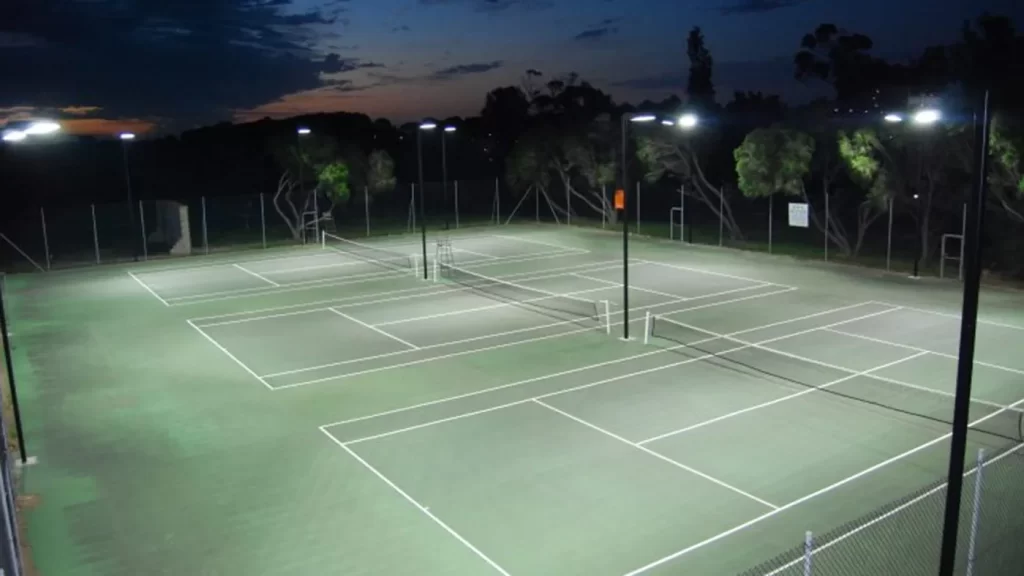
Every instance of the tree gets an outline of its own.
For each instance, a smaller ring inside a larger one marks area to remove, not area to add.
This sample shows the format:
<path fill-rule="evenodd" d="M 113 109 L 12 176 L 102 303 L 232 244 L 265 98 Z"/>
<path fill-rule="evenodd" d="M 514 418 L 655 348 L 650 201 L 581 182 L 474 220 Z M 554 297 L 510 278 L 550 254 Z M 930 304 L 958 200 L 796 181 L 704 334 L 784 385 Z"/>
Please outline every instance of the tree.
<path fill-rule="evenodd" d="M 806 34 L 801 41 L 801 47 L 794 58 L 796 78 L 801 80 L 816 79 L 829 83 L 835 91 L 836 98 L 840 103 L 865 105 L 878 94 L 878 90 L 901 79 L 901 75 L 893 74 L 893 68 L 883 60 L 871 56 L 869 52 L 873 47 L 873 41 L 866 35 L 844 31 L 833 24 L 826 23 L 818 26 L 813 33 Z"/>
<path fill-rule="evenodd" d="M 341 160 L 337 142 L 331 137 L 314 134 L 296 141 L 293 135 L 286 140 L 274 141 L 271 152 L 277 162 L 281 172 L 272 202 L 276 211 L 288 227 L 294 239 L 301 240 L 306 223 L 303 216 L 317 208 L 316 219 L 321 220 L 328 218 L 337 203 L 348 201 L 349 195 L 349 171 L 347 165 Z M 327 201 L 327 206 L 321 206 L 317 200 L 321 192 Z"/>
<path fill-rule="evenodd" d="M 989 179 L 991 198 L 1009 217 L 1018 222 L 1024 223 L 1024 206 L 1020 206 L 1024 200 L 1024 164 L 1021 151 L 1024 146 L 1024 137 L 1017 133 L 1016 138 L 1006 132 L 997 118 L 993 123 L 990 138 L 990 152 L 992 160 Z"/>
<path fill-rule="evenodd" d="M 546 198 L 549 205 L 551 204 L 547 191 L 550 185 L 550 173 L 549 156 L 546 146 L 546 139 L 529 133 L 517 142 L 506 162 L 506 180 L 514 195 L 520 199 L 512 213 L 514 214 L 529 195 L 533 193 Z"/>
<path fill-rule="evenodd" d="M 705 39 L 700 27 L 694 27 L 690 32 L 687 39 L 687 53 L 690 63 L 689 74 L 687 84 L 688 103 L 698 108 L 706 109 L 714 106 L 715 98 L 715 91 L 713 81 L 713 59 L 705 44 Z"/>
<path fill-rule="evenodd" d="M 375 150 L 369 156 L 368 163 L 367 185 L 371 195 L 376 195 L 391 191 L 395 188 L 397 180 L 395 174 L 395 166 L 392 158 L 385 150 Z"/>
<path fill-rule="evenodd" d="M 340 205 L 348 202 L 351 191 L 349 183 L 350 177 L 350 170 L 344 162 L 336 161 L 322 166 L 318 175 L 317 189 L 316 193 L 322 195 L 330 204 L 325 207 L 318 207 L 321 214 L 331 212 L 334 206 Z"/>
<path fill-rule="evenodd" d="M 838 135 L 839 155 L 847 172 L 853 181 L 861 187 L 865 194 L 864 199 L 857 205 L 857 226 L 855 243 L 852 249 L 853 256 L 859 254 L 868 228 L 882 215 L 889 211 L 894 192 L 893 187 L 896 181 L 878 152 L 882 147 L 876 132 L 871 129 L 860 129 L 850 134 L 840 131 Z"/>

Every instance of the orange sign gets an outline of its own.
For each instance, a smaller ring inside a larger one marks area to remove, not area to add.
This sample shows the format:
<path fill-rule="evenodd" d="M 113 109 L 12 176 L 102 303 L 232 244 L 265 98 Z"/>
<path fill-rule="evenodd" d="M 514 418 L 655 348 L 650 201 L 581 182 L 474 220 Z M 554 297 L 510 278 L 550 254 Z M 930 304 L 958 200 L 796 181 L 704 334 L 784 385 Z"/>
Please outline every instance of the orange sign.
<path fill-rule="evenodd" d="M 625 192 L 621 189 L 617 189 L 614 194 L 614 208 L 617 210 L 625 210 Z"/>

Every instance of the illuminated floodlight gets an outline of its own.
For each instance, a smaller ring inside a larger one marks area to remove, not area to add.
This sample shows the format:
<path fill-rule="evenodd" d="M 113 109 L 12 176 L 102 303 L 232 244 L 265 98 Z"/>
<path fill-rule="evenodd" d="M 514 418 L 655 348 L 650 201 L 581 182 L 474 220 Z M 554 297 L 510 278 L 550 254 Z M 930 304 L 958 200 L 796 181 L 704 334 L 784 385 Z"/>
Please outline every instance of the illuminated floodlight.
<path fill-rule="evenodd" d="M 931 125 L 941 120 L 941 112 L 934 109 L 924 109 L 915 113 L 913 117 L 913 123 L 920 125 Z"/>
<path fill-rule="evenodd" d="M 457 128 L 454 126 L 446 126 L 444 129 L 445 132 L 450 133 L 456 132 Z"/>
<path fill-rule="evenodd" d="M 27 136 L 26 132 L 15 130 L 9 130 L 4 132 L 3 131 L 2 140 L 6 142 L 19 142 L 25 140 Z"/>
<path fill-rule="evenodd" d="M 433 130 L 437 128 L 437 124 L 433 122 L 424 122 L 419 126 L 420 130 Z"/>
<path fill-rule="evenodd" d="M 121 140 L 126 141 L 134 140 L 137 136 L 133 133 L 127 132 L 119 134 L 119 137 Z"/>
<path fill-rule="evenodd" d="M 675 125 L 675 122 L 669 119 L 663 119 L 661 122 L 662 125 L 671 127 Z"/>
<path fill-rule="evenodd" d="M 46 120 L 32 122 L 23 132 L 27 135 L 44 135 L 51 134 L 60 130 L 60 126 L 57 122 Z"/>
<path fill-rule="evenodd" d="M 629 121 L 639 123 L 651 122 L 657 119 L 656 115 L 645 114 L 633 116 Z"/>
<path fill-rule="evenodd" d="M 899 123 L 903 122 L 903 117 L 901 114 L 893 113 L 889 113 L 884 116 L 884 120 L 889 123 Z"/>
<path fill-rule="evenodd" d="M 311 129 L 307 127 L 299 127 L 296 132 L 300 135 L 307 135 L 311 134 Z"/>
<path fill-rule="evenodd" d="M 690 113 L 681 115 L 678 122 L 679 127 L 685 129 L 691 129 L 697 126 L 699 120 L 696 114 Z"/>

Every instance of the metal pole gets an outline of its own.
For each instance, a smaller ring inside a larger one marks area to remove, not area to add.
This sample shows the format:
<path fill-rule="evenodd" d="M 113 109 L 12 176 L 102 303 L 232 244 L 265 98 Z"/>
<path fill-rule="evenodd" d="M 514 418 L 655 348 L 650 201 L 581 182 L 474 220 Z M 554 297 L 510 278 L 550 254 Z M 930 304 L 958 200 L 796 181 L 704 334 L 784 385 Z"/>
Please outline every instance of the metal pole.
<path fill-rule="evenodd" d="M 43 240 L 45 256 L 46 269 L 50 271 L 51 265 L 51 257 L 48 242 L 48 237 L 45 214 L 44 208 L 40 208 L 41 225 Z"/>
<path fill-rule="evenodd" d="M 956 393 L 950 449 L 948 480 L 939 576 L 954 576 L 959 518 L 959 508 L 962 495 L 963 473 L 969 416 L 981 274 L 981 246 L 980 237 L 983 226 L 986 203 L 990 121 L 989 110 L 989 92 L 985 90 L 982 107 L 982 121 L 976 127 L 976 148 L 979 152 L 976 161 L 974 196 L 968 206 L 968 226 L 964 240 L 968 248 L 965 252 L 966 259 Z"/>
<path fill-rule="evenodd" d="M 886 270 L 891 271 L 892 236 L 893 220 L 894 215 L 893 211 L 894 205 L 892 196 L 891 198 L 890 196 L 888 206 L 888 223 L 887 242 L 886 265 Z"/>
<path fill-rule="evenodd" d="M 442 127 L 440 137 L 442 141 L 442 178 L 443 188 L 442 199 L 445 209 L 445 230 L 449 229 L 449 223 L 447 210 L 449 207 L 447 204 L 448 200 L 447 181 L 447 163 L 446 148 L 447 134 Z"/>
<path fill-rule="evenodd" d="M 265 250 L 267 248 L 266 233 L 265 205 L 264 194 L 259 194 L 260 204 L 261 233 L 262 241 L 262 246 Z"/>
<path fill-rule="evenodd" d="M 684 242 L 685 222 L 685 185 L 681 185 L 680 188 L 680 243 Z"/>
<path fill-rule="evenodd" d="M 719 214 L 719 247 L 723 246 L 724 240 L 724 186 L 719 192 L 720 199 Z"/>
<path fill-rule="evenodd" d="M 830 221 L 829 202 L 829 196 L 826 190 L 825 197 L 825 212 L 824 255 L 824 259 L 827 263 L 828 259 L 829 238 L 828 237 Z"/>
<path fill-rule="evenodd" d="M 568 186 L 566 188 L 566 224 L 567 226 L 571 225 L 571 201 L 570 192 Z"/>
<path fill-rule="evenodd" d="M 0 336 L 2 336 L 4 353 L 8 382 L 11 393 L 11 405 L 13 409 L 18 440 L 18 445 L 22 464 L 27 463 L 27 453 L 18 397 L 10 345 L 5 306 L 5 298 L 2 289 L 0 289 Z"/>
<path fill-rule="evenodd" d="M 138 201 L 139 211 L 139 218 L 141 234 L 143 258 L 144 260 L 148 260 L 148 253 L 147 238 L 144 217 L 143 204 L 142 200 Z"/>
<path fill-rule="evenodd" d="M 637 220 L 636 233 L 639 234 L 641 229 L 640 215 L 641 205 L 641 183 L 638 181 L 636 184 L 636 204 Z"/>
<path fill-rule="evenodd" d="M 314 186 L 313 195 L 314 228 L 315 238 L 320 238 L 320 229 L 319 224 L 320 220 L 320 216 L 318 204 L 318 188 Z"/>
<path fill-rule="evenodd" d="M 803 576 L 812 576 L 813 545 L 813 536 L 812 532 L 808 531 L 805 534 L 804 553 Z"/>
<path fill-rule="evenodd" d="M 974 477 L 975 481 L 970 534 L 968 548 L 968 555 L 965 576 L 972 576 L 976 559 L 976 546 L 979 523 L 981 501 L 983 482 L 983 474 L 985 454 L 984 448 L 978 450 L 977 460 Z"/>
<path fill-rule="evenodd" d="M 623 338 L 629 341 L 629 280 L 628 249 L 629 245 L 628 236 L 628 178 L 627 155 L 628 151 L 627 132 L 627 114 L 623 114 L 621 131 L 622 143 L 622 155 L 621 159 L 622 167 L 622 188 L 623 204 L 621 214 L 623 241 Z"/>
<path fill-rule="evenodd" d="M 130 228 L 134 236 L 135 223 L 134 212 L 133 193 L 131 183 L 130 168 L 127 155 L 128 147 L 128 140 L 122 140 L 123 161 L 126 183 Z M 133 243 L 133 257 L 137 261 L 139 253 L 138 246 Z"/>
<path fill-rule="evenodd" d="M 964 239 L 966 238 L 967 220 L 967 205 L 965 202 L 963 209 L 962 225 L 960 247 L 960 258 L 958 262 L 959 267 L 958 280 L 963 281 L 965 247 Z"/>
<path fill-rule="evenodd" d="M 369 198 L 368 186 L 364 186 L 364 204 L 365 220 L 366 236 L 369 237 L 370 235 L 370 213 Z"/>
<path fill-rule="evenodd" d="M 95 208 L 95 204 L 90 204 L 93 230 L 94 246 L 96 258 L 96 263 L 101 264 L 100 248 L 99 248 L 97 224 Z"/>
<path fill-rule="evenodd" d="M 924 246 L 924 242 L 926 241 L 922 232 L 923 228 L 922 220 L 923 216 L 922 203 L 915 193 L 914 200 L 916 204 L 915 211 L 917 215 L 918 239 L 918 248 L 913 267 L 913 278 L 919 278 L 919 268 L 923 260 Z"/>
<path fill-rule="evenodd" d="M 535 221 L 539 224 L 539 199 L 540 193 L 538 189 L 534 186 L 535 202 Z"/>
<path fill-rule="evenodd" d="M 773 203 L 774 195 L 770 195 L 769 198 L 768 226 L 768 250 L 769 254 L 773 254 Z"/>
<path fill-rule="evenodd" d="M 204 252 L 209 255 L 208 229 L 207 226 L 207 214 L 205 196 L 201 197 L 202 219 L 202 232 L 204 248 Z M 302 235 L 305 237 L 305 234 Z"/>
<path fill-rule="evenodd" d="M 454 195 L 455 217 L 455 221 L 456 229 L 460 228 L 459 205 L 459 183 L 457 179 L 454 183 Z"/>
<path fill-rule="evenodd" d="M 500 187 L 499 180 L 497 177 L 495 180 L 495 194 L 496 216 L 496 224 L 500 224 Z"/>
<path fill-rule="evenodd" d="M 428 280 L 427 251 L 426 232 L 424 206 L 423 189 L 424 188 L 423 177 L 422 146 L 422 129 L 417 129 L 417 149 L 418 167 L 419 189 L 419 206 L 421 235 L 423 266 L 423 276 L 424 280 Z"/>

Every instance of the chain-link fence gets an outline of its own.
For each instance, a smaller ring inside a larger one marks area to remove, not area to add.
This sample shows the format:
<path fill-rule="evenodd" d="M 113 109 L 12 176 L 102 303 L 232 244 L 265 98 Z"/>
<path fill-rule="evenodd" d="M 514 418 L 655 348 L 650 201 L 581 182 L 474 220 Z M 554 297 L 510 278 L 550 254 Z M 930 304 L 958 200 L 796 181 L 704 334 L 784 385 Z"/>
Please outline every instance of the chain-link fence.
<path fill-rule="evenodd" d="M 8 380 L 8 368 L 10 363 L 0 368 L 0 399 L 3 409 L 0 419 L 0 576 L 6 575 L 19 576 L 22 572 L 21 548 L 18 531 L 16 486 L 13 467 L 17 456 L 12 439 L 8 434 L 8 422 L 15 419 L 14 414 L 13 385 Z M 5 277 L 0 271 L 0 338 L 3 342 L 4 358 L 5 363 L 10 362 L 9 329 L 7 324 L 4 297 Z"/>
<path fill-rule="evenodd" d="M 806 533 L 804 541 L 787 552 L 746 572 L 741 576 L 875 576 L 883 574 L 906 576 L 933 576 L 938 573 L 947 484 L 944 479 L 894 501 L 865 516 L 825 534 Z M 1023 444 L 992 453 L 979 452 L 976 466 L 965 472 L 957 546 L 956 574 L 966 576 L 1000 576 L 1024 573 L 1024 495 L 1020 488 L 1024 465 Z"/>

